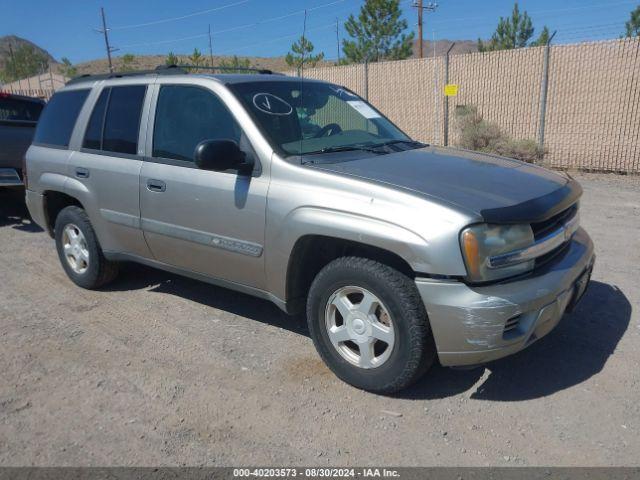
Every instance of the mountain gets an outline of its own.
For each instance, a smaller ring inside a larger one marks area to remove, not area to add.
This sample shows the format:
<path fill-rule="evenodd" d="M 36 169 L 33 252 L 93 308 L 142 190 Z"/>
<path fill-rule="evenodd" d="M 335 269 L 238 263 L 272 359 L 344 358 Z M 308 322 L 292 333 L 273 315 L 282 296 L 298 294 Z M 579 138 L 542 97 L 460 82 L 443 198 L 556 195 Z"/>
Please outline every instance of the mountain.
<path fill-rule="evenodd" d="M 49 63 L 53 65 L 57 63 L 54 57 L 50 55 L 47 51 L 30 41 L 15 35 L 0 36 L 0 70 L 4 68 L 7 60 L 10 58 L 12 48 L 14 52 L 23 45 L 33 46 L 34 50 L 44 55 L 49 61 Z"/>

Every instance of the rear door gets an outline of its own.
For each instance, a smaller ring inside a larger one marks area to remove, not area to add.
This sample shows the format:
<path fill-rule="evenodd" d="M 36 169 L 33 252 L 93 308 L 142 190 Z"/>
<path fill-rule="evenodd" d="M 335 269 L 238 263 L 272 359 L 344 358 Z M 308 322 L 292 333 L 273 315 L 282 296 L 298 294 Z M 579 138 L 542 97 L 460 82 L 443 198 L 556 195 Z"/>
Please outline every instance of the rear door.
<path fill-rule="evenodd" d="M 145 135 L 146 117 L 144 113 L 149 107 L 145 102 L 148 86 L 144 84 L 107 84 L 91 96 L 95 100 L 82 136 L 80 149 L 72 154 L 69 164 L 69 188 L 78 190 L 77 196 L 86 198 L 83 204 L 87 209 L 104 251 L 112 253 L 125 253 L 143 257 L 150 256 L 140 225 L 139 176 L 144 154 L 144 141 L 140 141 Z"/>
<path fill-rule="evenodd" d="M 242 151 L 258 160 L 245 133 L 220 97 L 206 86 L 175 84 L 158 84 L 148 132 L 147 148 L 150 154 L 142 168 L 140 179 L 141 216 L 145 237 L 155 258 L 163 263 L 208 276 L 257 288 L 264 288 L 264 259 L 263 250 L 268 180 L 256 170 L 251 174 L 240 174 L 236 171 L 213 172 L 198 169 L 194 162 L 193 154 L 197 143 L 209 139 L 230 139 L 239 143 Z"/>

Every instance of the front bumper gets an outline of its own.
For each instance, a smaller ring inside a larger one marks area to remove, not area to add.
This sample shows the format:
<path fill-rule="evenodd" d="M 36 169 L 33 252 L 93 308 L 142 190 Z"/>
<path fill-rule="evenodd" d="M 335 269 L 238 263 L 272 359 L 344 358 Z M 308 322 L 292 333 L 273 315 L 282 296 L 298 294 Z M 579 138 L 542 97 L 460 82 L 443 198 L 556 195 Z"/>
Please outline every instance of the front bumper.
<path fill-rule="evenodd" d="M 416 279 L 416 284 L 427 310 L 441 364 L 445 366 L 459 366 L 485 363 L 518 352 L 548 333 L 556 326 L 567 309 L 572 307 L 586 289 L 595 258 L 591 239 L 583 229 L 579 229 L 560 258 L 533 275 L 510 282 L 476 287 L 459 282 L 420 278 Z"/>
<path fill-rule="evenodd" d="M 23 184 L 22 180 L 17 170 L 13 168 L 0 168 L 0 187 L 15 186 L 22 186 Z"/>

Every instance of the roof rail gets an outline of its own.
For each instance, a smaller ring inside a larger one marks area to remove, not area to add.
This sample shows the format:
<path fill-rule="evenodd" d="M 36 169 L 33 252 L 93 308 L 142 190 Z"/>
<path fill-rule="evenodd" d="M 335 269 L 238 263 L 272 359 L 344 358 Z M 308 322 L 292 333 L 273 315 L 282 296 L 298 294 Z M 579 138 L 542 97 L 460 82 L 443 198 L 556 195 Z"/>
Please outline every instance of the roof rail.
<path fill-rule="evenodd" d="M 269 74 L 267 75 L 278 73 L 268 69 L 264 69 L 248 67 L 240 67 L 218 66 L 205 66 L 195 65 L 182 64 L 178 65 L 171 65 L 163 67 L 165 68 L 178 68 L 185 69 L 202 70 L 206 70 L 237 73 L 240 72 L 248 72 L 262 74 Z"/>
<path fill-rule="evenodd" d="M 116 72 L 100 74 L 84 74 L 73 78 L 65 84 L 68 85 L 79 83 L 90 80 L 102 80 L 114 78 L 124 78 L 149 75 L 157 75 L 162 74 L 166 75 L 177 74 L 185 74 L 189 72 L 177 66 L 172 65 L 170 66 L 159 66 L 152 70 L 143 70 L 124 72 Z"/>
<path fill-rule="evenodd" d="M 276 74 L 272 70 L 244 67 L 212 66 L 186 65 L 178 65 L 173 64 L 169 65 L 160 65 L 152 70 L 144 70 L 125 72 L 118 72 L 99 74 L 84 74 L 73 78 L 67 82 L 67 85 L 78 83 L 91 80 L 102 80 L 116 78 L 124 78 L 149 75 L 161 75 L 186 74 L 193 70 L 205 70 L 236 73 L 241 72 L 264 74 Z"/>

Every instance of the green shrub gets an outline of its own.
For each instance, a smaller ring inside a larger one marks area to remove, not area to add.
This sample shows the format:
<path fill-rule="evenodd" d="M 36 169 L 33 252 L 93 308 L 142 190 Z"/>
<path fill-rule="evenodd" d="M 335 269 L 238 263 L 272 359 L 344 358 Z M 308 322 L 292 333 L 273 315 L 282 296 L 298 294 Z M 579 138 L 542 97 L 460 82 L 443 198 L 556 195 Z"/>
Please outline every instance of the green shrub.
<path fill-rule="evenodd" d="M 500 129 L 496 123 L 485 121 L 475 106 L 457 106 L 455 113 L 455 124 L 458 134 L 456 145 L 466 149 L 505 156 L 531 163 L 541 159 L 543 152 L 534 140 L 528 139 L 514 139 Z"/>

